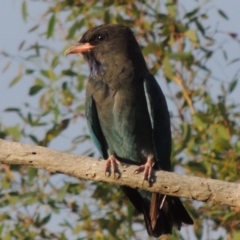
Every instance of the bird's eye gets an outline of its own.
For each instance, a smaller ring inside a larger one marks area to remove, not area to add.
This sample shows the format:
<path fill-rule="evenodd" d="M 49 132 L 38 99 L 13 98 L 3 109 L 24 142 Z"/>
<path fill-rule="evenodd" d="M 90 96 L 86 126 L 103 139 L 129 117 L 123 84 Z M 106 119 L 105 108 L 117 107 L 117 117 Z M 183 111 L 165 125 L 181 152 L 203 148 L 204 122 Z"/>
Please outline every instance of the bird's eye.
<path fill-rule="evenodd" d="M 97 34 L 95 38 L 96 41 L 103 41 L 105 39 L 105 35 L 101 34 Z"/>

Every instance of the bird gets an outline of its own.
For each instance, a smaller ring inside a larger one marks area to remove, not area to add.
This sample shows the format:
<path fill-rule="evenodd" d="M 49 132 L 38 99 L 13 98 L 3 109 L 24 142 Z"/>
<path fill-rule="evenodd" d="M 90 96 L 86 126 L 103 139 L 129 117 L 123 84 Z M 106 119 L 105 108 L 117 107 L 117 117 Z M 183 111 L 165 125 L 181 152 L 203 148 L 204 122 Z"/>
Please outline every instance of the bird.
<path fill-rule="evenodd" d="M 140 172 L 143 172 L 143 181 L 151 182 L 153 171 L 158 170 L 171 171 L 171 164 L 170 159 L 172 140 L 171 134 L 170 117 L 165 97 L 160 86 L 154 77 L 149 71 L 139 45 L 133 33 L 129 27 L 123 25 L 113 24 L 104 24 L 89 29 L 82 36 L 77 44 L 67 49 L 65 54 L 82 54 L 89 66 L 90 73 L 86 86 L 85 113 L 90 133 L 93 140 L 102 157 L 107 160 L 105 172 L 109 176 L 111 172 L 118 174 L 119 169 L 118 166 L 122 164 L 131 164 L 139 166 L 134 173 L 141 176 Z M 147 231 L 149 236 L 158 237 L 164 234 L 171 234 L 174 225 L 179 231 L 183 223 L 192 225 L 193 221 L 189 214 L 178 197 L 168 196 L 158 193 L 152 193 L 127 186 L 119 186 L 139 213 L 143 214 Z"/>

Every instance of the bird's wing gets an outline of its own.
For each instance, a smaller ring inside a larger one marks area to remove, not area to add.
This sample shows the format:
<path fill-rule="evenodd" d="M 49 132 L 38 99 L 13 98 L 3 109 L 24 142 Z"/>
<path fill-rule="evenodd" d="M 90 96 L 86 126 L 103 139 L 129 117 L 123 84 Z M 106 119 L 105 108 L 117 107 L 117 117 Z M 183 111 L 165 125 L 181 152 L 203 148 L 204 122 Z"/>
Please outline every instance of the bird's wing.
<path fill-rule="evenodd" d="M 167 106 L 166 100 L 161 89 L 156 80 L 150 73 L 144 79 L 144 88 L 148 109 L 153 131 L 153 141 L 157 158 L 156 160 L 157 168 L 160 169 L 170 171 L 171 169 L 170 157 L 171 151 L 171 137 L 170 118 Z"/>
<path fill-rule="evenodd" d="M 106 159 L 108 156 L 107 154 L 106 141 L 103 135 L 99 121 L 99 120 L 96 107 L 95 102 L 91 94 L 87 93 L 86 92 L 85 109 L 85 113 L 89 130 L 94 143 L 100 153 L 102 157 Z"/>

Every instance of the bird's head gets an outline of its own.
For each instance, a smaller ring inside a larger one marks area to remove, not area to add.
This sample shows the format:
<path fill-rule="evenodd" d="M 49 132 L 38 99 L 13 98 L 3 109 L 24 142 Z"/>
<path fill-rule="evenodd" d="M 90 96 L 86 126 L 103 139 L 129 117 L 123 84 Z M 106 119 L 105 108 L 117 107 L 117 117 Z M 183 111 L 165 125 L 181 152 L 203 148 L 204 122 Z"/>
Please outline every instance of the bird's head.
<path fill-rule="evenodd" d="M 84 57 L 87 61 L 90 68 L 91 76 L 110 76 L 114 72 L 115 76 L 117 73 L 121 79 L 127 76 L 127 74 L 131 74 L 137 77 L 142 76 L 146 73 L 147 69 L 146 64 L 138 44 L 131 30 L 127 27 L 120 25 L 106 24 L 100 26 L 89 29 L 82 37 L 76 45 L 71 47 L 67 49 L 66 54 L 75 54 L 82 53 Z"/>

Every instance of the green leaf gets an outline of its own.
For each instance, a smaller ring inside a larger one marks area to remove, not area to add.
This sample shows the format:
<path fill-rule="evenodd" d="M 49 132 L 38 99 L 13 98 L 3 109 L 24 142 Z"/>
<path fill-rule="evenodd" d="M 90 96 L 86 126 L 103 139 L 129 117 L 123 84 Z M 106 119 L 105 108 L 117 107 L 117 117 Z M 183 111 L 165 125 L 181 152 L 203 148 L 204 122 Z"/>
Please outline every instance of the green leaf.
<path fill-rule="evenodd" d="M 43 87 L 44 86 L 35 85 L 31 87 L 29 91 L 29 95 L 31 96 L 37 94 Z"/>
<path fill-rule="evenodd" d="M 193 121 L 195 126 L 201 131 L 207 126 L 208 122 L 207 116 L 204 116 L 206 115 L 200 113 L 196 113 L 193 117 Z"/>
<path fill-rule="evenodd" d="M 176 17 L 177 11 L 176 6 L 177 8 L 177 5 L 174 0 L 168 0 L 166 1 L 166 5 L 169 15 L 172 17 Z"/>
<path fill-rule="evenodd" d="M 56 196 L 56 201 L 59 202 L 63 201 L 64 197 L 65 198 L 69 185 L 70 184 L 67 184 L 59 190 L 58 191 L 57 198 Z"/>
<path fill-rule="evenodd" d="M 160 46 L 160 45 L 155 43 L 151 43 L 149 44 L 145 47 L 143 48 L 142 52 L 145 56 L 146 55 L 153 53 L 157 51 L 161 51 Z"/>
<path fill-rule="evenodd" d="M 196 8 L 189 12 L 184 15 L 184 18 L 190 18 L 197 14 L 199 11 L 199 7 Z"/>
<path fill-rule="evenodd" d="M 231 81 L 228 87 L 228 92 L 231 93 L 233 92 L 237 85 L 238 81 L 238 79 L 234 79 L 236 80 Z"/>
<path fill-rule="evenodd" d="M 29 137 L 34 143 L 38 145 L 39 141 L 36 136 L 30 134 Z"/>
<path fill-rule="evenodd" d="M 35 70 L 31 69 L 26 69 L 25 73 L 27 74 L 31 74 L 35 72 Z"/>
<path fill-rule="evenodd" d="M 43 80 L 39 78 L 36 78 L 35 81 L 35 85 L 44 86 L 45 86 L 45 84 Z"/>
<path fill-rule="evenodd" d="M 47 38 L 49 38 L 53 35 L 54 29 L 55 24 L 56 20 L 55 14 L 53 14 L 49 22 L 48 27 L 47 34 Z"/>
<path fill-rule="evenodd" d="M 27 22 L 27 5 L 25 0 L 22 4 L 22 16 L 25 22 L 26 20 Z"/>
<path fill-rule="evenodd" d="M 2 235 L 4 229 L 4 224 L 2 224 L 0 225 L 0 235 Z M 1 222 L 3 219 L 1 215 Z M 2 215 L 2 214 L 1 214 Z"/>
<path fill-rule="evenodd" d="M 196 31 L 189 29 L 191 30 L 189 30 L 184 33 L 187 38 L 191 41 L 194 47 L 199 47 L 199 43 Z"/>
<path fill-rule="evenodd" d="M 204 37 L 205 34 L 205 30 L 202 25 L 198 20 L 195 20 L 196 25 L 199 31 L 201 32 Z"/>
<path fill-rule="evenodd" d="M 19 112 L 21 111 L 17 108 L 9 108 L 5 109 L 5 112 Z"/>
<path fill-rule="evenodd" d="M 62 90 L 67 90 L 67 82 L 63 82 L 62 86 Z"/>
<path fill-rule="evenodd" d="M 29 33 L 35 31 L 37 29 L 39 29 L 37 28 L 41 25 L 38 24 L 29 29 L 28 33 L 29 31 Z"/>
<path fill-rule="evenodd" d="M 224 13 L 226 12 L 223 12 L 223 11 L 219 9 L 218 12 L 220 16 L 227 20 L 229 20 L 228 16 Z"/>
<path fill-rule="evenodd" d="M 83 187 L 78 183 L 69 183 L 68 187 L 67 192 L 71 194 L 79 194 L 83 189 Z"/>
<path fill-rule="evenodd" d="M 104 23 L 108 24 L 111 23 L 111 16 L 108 10 L 106 10 L 104 14 Z"/>
<path fill-rule="evenodd" d="M 53 59 L 51 64 L 52 68 L 55 68 L 59 63 L 59 57 L 57 56 L 56 55 Z"/>
<path fill-rule="evenodd" d="M 21 133 L 20 126 L 18 125 L 13 126 L 9 127 L 6 129 L 8 134 L 10 135 L 16 140 L 20 139 L 21 135 Z"/>
<path fill-rule="evenodd" d="M 72 39 L 74 37 L 76 30 L 77 32 L 78 26 L 78 22 L 76 22 L 69 28 L 68 33 L 67 39 L 68 37 L 68 39 Z"/>
<path fill-rule="evenodd" d="M 24 39 L 19 45 L 18 50 L 20 51 L 23 47 L 26 41 Z"/>
<path fill-rule="evenodd" d="M 42 70 L 40 71 L 42 75 L 51 80 L 56 80 L 56 76 L 54 72 L 50 69 L 48 70 Z"/>
<path fill-rule="evenodd" d="M 51 219 L 51 214 L 48 215 L 41 220 L 40 219 L 39 214 L 37 217 L 34 223 L 35 226 L 39 228 L 46 224 L 48 221 L 49 223 L 50 217 Z"/>
<path fill-rule="evenodd" d="M 174 75 L 173 73 L 173 69 L 168 56 L 165 56 L 163 60 L 164 73 L 165 75 L 168 79 L 172 79 Z"/>
<path fill-rule="evenodd" d="M 240 61 L 240 58 L 236 58 L 232 60 L 227 64 L 230 65 L 236 62 Z"/>
<path fill-rule="evenodd" d="M 22 77 L 22 75 L 19 75 L 17 76 L 10 82 L 9 87 L 11 87 L 15 85 L 15 84 L 19 82 Z"/>
<path fill-rule="evenodd" d="M 33 168 L 29 168 L 27 169 L 28 173 L 28 177 L 30 182 L 32 182 L 35 177 L 37 176 L 38 170 L 38 169 Z"/>
<path fill-rule="evenodd" d="M 39 224 L 44 225 L 49 222 L 50 218 L 51 218 L 51 214 L 48 215 L 42 219 L 41 223 Z"/>
<path fill-rule="evenodd" d="M 66 69 L 68 70 L 63 70 L 62 73 L 63 75 L 70 76 L 70 77 L 77 76 L 77 75 L 78 74 L 70 69 Z"/>
<path fill-rule="evenodd" d="M 183 129 L 183 143 L 184 145 L 190 140 L 191 136 L 191 126 L 189 124 L 183 123 L 182 127 Z"/>

